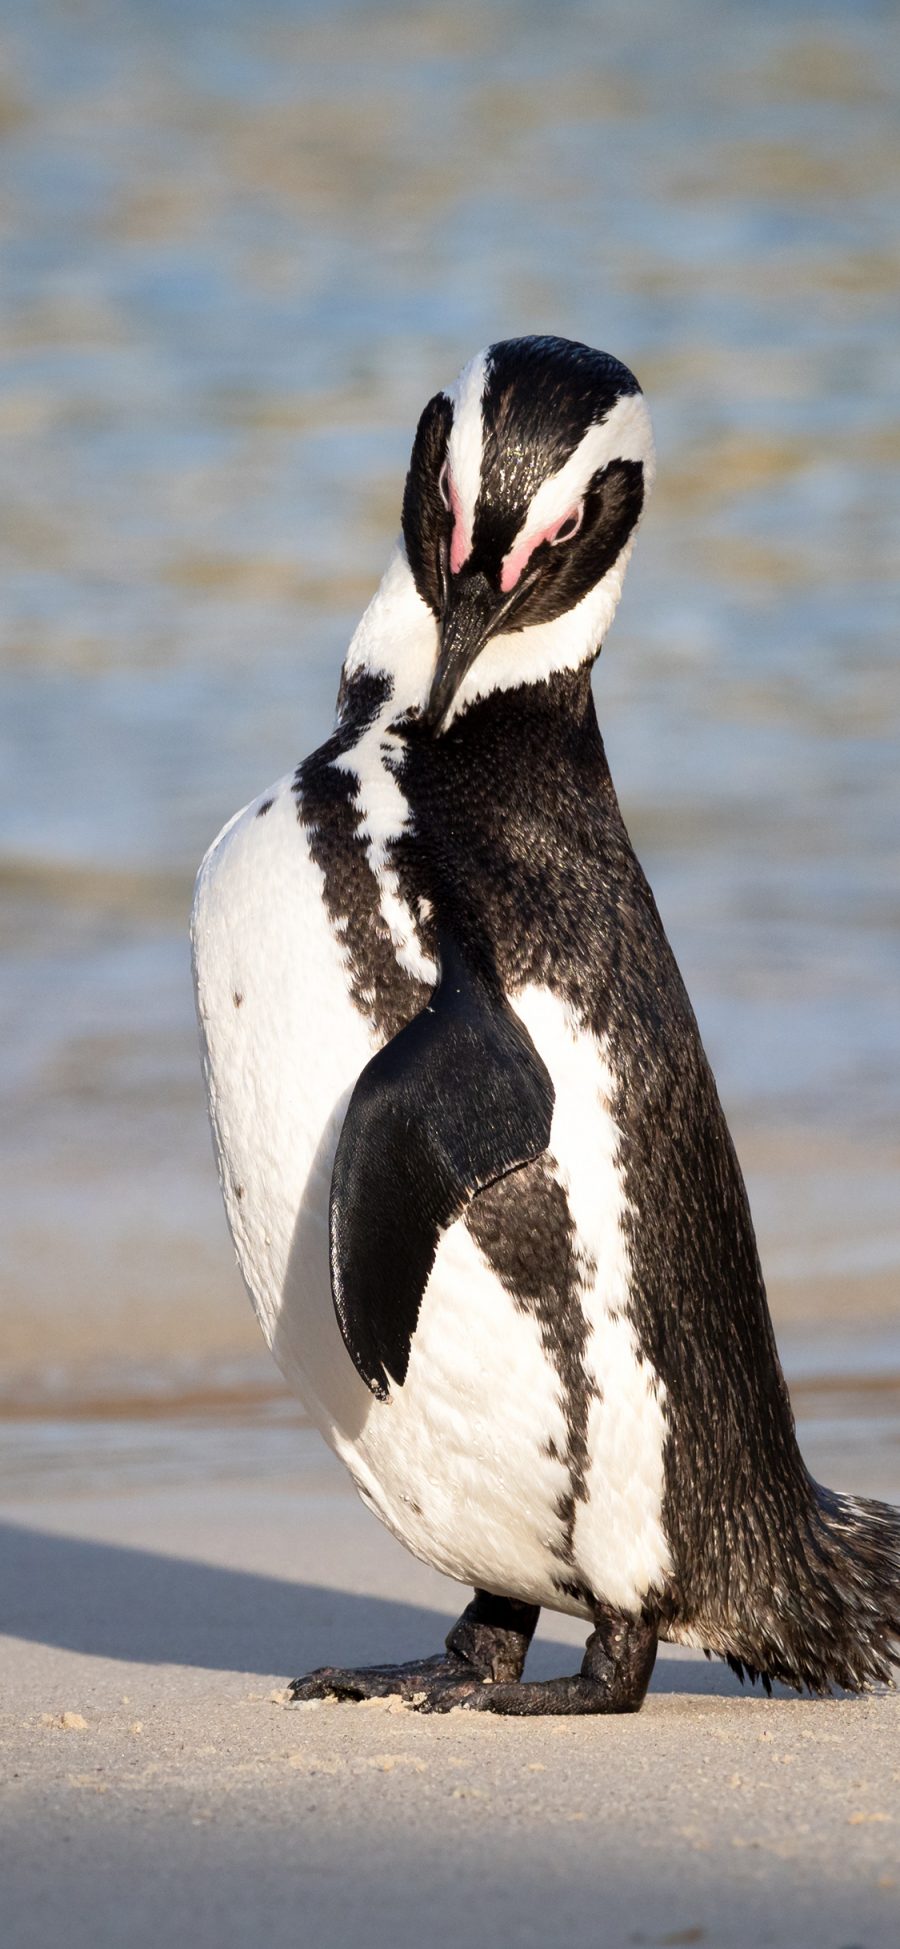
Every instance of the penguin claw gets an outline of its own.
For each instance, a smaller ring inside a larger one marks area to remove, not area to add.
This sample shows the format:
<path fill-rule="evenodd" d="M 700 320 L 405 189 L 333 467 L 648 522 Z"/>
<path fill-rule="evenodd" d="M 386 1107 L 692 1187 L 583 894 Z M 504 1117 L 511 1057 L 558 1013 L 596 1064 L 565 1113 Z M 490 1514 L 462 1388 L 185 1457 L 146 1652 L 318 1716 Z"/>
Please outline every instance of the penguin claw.
<path fill-rule="evenodd" d="M 535 1682 L 496 1682 L 473 1688 L 469 1696 L 460 1702 L 465 1710 L 488 1712 L 504 1716 L 579 1716 L 630 1713 L 639 1709 L 641 1698 L 622 1695 L 582 1675 Z"/>
<path fill-rule="evenodd" d="M 288 1700 L 292 1703 L 308 1702 L 332 1697 L 337 1699 L 358 1700 L 379 1694 L 373 1689 L 374 1673 L 356 1673 L 335 1668 L 323 1667 L 291 1682 L 288 1687 Z"/>
<path fill-rule="evenodd" d="M 413 1709 L 423 1714 L 447 1713 L 458 1708 L 469 1709 L 474 1696 L 492 1690 L 490 1682 L 477 1677 L 448 1679 L 433 1685 L 426 1691 L 415 1694 L 408 1702 Z"/>
<path fill-rule="evenodd" d="M 379 1698 L 399 1697 L 418 1710 L 446 1710 L 450 1707 L 431 1703 L 447 1688 L 466 1687 L 467 1681 L 459 1676 L 465 1669 L 463 1661 L 452 1653 L 443 1653 L 430 1658 L 401 1665 L 364 1668 L 358 1670 L 324 1667 L 291 1682 L 288 1687 L 288 1702 L 303 1703 L 330 1697 L 343 1702 L 359 1702 Z"/>

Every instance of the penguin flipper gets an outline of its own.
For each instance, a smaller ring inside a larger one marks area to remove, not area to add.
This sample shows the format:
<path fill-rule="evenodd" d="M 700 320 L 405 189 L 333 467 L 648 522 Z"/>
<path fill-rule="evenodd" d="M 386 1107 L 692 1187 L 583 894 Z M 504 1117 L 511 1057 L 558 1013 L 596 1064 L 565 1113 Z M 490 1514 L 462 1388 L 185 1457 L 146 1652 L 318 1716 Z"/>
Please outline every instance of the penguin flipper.
<path fill-rule="evenodd" d="M 451 938 L 440 939 L 441 978 L 429 1004 L 368 1063 L 354 1087 L 337 1147 L 330 1196 L 331 1293 L 349 1356 L 374 1394 L 386 1399 L 389 1378 L 402 1385 L 406 1376 L 411 1342 L 441 1233 L 458 1216 L 475 1193 L 541 1154 L 548 1146 L 554 1101 L 551 1079 L 528 1034 L 496 984 L 475 973 Z"/>

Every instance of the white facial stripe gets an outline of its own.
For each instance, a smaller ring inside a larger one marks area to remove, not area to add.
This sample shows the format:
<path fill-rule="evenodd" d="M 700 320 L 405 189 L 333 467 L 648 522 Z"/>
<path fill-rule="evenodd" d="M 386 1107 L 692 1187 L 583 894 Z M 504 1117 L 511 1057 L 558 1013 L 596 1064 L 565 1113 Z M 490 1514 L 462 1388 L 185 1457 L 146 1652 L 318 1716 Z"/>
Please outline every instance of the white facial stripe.
<path fill-rule="evenodd" d="M 575 668 L 594 657 L 612 622 L 636 534 L 633 529 L 618 557 L 601 581 L 568 612 L 552 621 L 491 638 L 461 682 L 449 714 L 448 723 L 471 704 L 494 691 L 542 681 L 562 670 Z M 392 696 L 385 723 L 405 710 L 422 708 L 429 694 L 437 661 L 439 632 L 436 618 L 418 593 L 402 541 L 396 549 L 382 583 L 358 626 L 344 663 L 347 676 L 363 669 L 386 673 L 392 681 Z M 567 463 L 537 491 L 513 547 L 528 546 L 532 524 L 549 528 L 580 500 L 593 473 L 616 458 L 640 460 L 644 466 L 645 500 L 654 475 L 654 451 L 649 416 L 642 394 L 620 396 L 606 420 L 590 428 Z M 451 469 L 455 464 L 454 493 L 462 521 L 472 523 L 478 497 L 483 456 L 483 400 L 489 356 L 484 351 L 465 368 L 451 394 L 455 415 L 450 444 Z M 394 938 L 406 933 L 392 913 Z"/>
<path fill-rule="evenodd" d="M 534 537 L 542 534 L 580 503 L 593 476 L 615 460 L 638 461 L 643 464 L 645 495 L 652 484 L 655 460 L 650 420 L 642 393 L 620 396 L 605 420 L 588 428 L 574 452 L 558 472 L 544 480 L 533 497 L 524 520 L 505 559 L 510 564 Z"/>
<path fill-rule="evenodd" d="M 448 395 L 453 404 L 454 412 L 448 448 L 451 475 L 465 529 L 467 552 L 471 545 L 475 511 L 480 489 L 483 452 L 483 399 L 487 377 L 488 353 L 484 349 L 465 366 Z"/>

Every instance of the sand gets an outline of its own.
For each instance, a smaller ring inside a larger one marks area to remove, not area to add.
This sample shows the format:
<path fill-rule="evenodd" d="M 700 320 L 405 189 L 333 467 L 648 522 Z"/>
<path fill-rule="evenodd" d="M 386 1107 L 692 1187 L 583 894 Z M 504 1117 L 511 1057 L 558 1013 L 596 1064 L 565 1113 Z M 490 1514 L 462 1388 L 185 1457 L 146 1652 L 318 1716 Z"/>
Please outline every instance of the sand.
<path fill-rule="evenodd" d="M 319 1663 L 420 1655 L 437 1648 L 458 1606 L 458 1590 L 408 1557 L 357 1504 L 334 1465 L 313 1446 L 299 1479 L 257 1486 L 237 1478 L 206 1487 L 31 1498 L 3 1508 L 3 1855 L 5 1949 L 96 1949 L 191 1944 L 191 1949 L 365 1944 L 437 1949 L 448 1943 L 775 1944 L 796 1949 L 894 1949 L 900 1933 L 900 1697 L 820 1702 L 744 1695 L 726 1670 L 687 1653 L 663 1652 L 646 1707 L 636 1719 L 510 1723 L 461 1714 L 425 1720 L 398 1705 L 287 1707 L 284 1678 Z M 536 1675 L 575 1668 L 581 1631 L 574 1621 L 548 1618 L 531 1658 Z"/>

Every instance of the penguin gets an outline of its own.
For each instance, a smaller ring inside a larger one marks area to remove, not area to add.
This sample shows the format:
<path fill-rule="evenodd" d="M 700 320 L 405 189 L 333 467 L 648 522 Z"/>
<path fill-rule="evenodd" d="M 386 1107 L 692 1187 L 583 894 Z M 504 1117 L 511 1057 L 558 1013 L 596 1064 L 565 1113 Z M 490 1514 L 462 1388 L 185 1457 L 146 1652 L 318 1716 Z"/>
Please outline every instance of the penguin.
<path fill-rule="evenodd" d="M 276 1360 L 368 1506 L 413 1554 L 475 1592 L 438 1655 L 401 1666 L 320 1670 L 293 1681 L 291 1697 L 357 1700 L 396 1693 L 420 1711 L 481 1710 L 510 1715 L 636 1712 L 645 1697 L 660 1640 L 701 1648 L 747 1678 L 822 1693 L 888 1681 L 900 1655 L 900 1514 L 887 1505 L 819 1487 L 803 1464 L 772 1328 L 744 1183 L 689 999 L 616 800 L 593 702 L 591 670 L 611 623 L 655 466 L 649 414 L 637 378 L 613 356 L 555 337 L 494 342 L 423 409 L 402 497 L 402 535 L 344 659 L 333 734 L 229 822 L 202 862 L 191 920 L 195 987 L 212 1132 L 229 1225 L 250 1297 Z M 536 1683 L 522 1673 L 541 1606 L 582 1618 L 589 1632 L 579 1673 Z"/>

